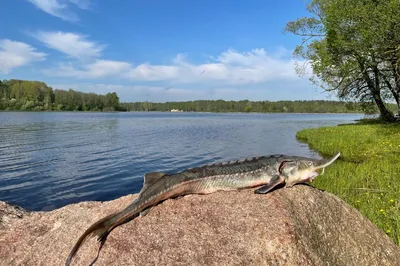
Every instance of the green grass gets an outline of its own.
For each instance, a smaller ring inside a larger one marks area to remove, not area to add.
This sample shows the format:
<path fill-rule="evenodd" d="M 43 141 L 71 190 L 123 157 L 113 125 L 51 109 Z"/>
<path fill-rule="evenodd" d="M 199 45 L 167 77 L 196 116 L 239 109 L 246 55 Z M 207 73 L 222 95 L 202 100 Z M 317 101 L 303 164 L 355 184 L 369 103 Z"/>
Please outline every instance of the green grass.
<path fill-rule="evenodd" d="M 400 247 L 400 124 L 382 124 L 369 121 L 356 124 L 303 130 L 297 133 L 297 139 L 306 142 L 313 148 L 325 156 L 331 156 L 340 150 L 341 158 L 326 169 L 325 174 L 315 179 L 314 186 L 332 193 L 338 196 L 357 209 L 385 232 Z"/>

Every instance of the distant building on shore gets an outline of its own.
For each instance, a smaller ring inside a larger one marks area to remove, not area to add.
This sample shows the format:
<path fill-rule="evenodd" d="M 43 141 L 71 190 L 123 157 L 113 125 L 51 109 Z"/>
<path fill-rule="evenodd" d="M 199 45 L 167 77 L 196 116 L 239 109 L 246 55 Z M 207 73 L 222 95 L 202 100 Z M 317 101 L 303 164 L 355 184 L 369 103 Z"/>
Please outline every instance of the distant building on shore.
<path fill-rule="evenodd" d="M 183 110 L 175 109 L 173 109 L 169 112 L 183 112 Z"/>

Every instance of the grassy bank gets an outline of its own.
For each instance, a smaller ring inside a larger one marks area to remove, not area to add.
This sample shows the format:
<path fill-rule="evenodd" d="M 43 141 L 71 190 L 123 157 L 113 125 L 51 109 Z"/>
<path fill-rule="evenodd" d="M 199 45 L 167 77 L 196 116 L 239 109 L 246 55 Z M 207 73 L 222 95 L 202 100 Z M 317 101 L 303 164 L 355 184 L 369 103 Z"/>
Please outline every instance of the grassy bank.
<path fill-rule="evenodd" d="M 323 155 L 330 156 L 340 151 L 342 155 L 338 161 L 326 169 L 325 174 L 315 180 L 314 186 L 332 193 L 338 196 L 357 209 L 391 237 L 396 244 L 400 246 L 400 128 L 400 124 L 363 123 L 303 130 L 297 133 L 297 139 L 309 143 L 311 147 Z"/>

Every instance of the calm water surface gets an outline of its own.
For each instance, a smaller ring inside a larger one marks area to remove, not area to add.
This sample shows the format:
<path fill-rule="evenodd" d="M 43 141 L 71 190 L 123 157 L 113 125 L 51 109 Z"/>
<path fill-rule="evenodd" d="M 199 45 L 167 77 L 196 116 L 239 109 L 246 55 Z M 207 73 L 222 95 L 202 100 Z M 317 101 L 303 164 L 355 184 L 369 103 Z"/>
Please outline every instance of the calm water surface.
<path fill-rule="evenodd" d="M 317 127 L 351 122 L 363 116 L 359 114 L 236 114 L 168 113 L 56 113 L 0 112 L 0 200 L 19 205 L 30 210 L 49 210 L 82 201 L 104 201 L 139 192 L 143 183 L 143 174 L 152 171 L 161 171 L 168 172 L 182 170 L 215 161 L 236 159 L 244 157 L 281 153 L 313 157 L 320 157 L 306 145 L 297 141 L 295 137 L 296 132 L 304 128 Z"/>

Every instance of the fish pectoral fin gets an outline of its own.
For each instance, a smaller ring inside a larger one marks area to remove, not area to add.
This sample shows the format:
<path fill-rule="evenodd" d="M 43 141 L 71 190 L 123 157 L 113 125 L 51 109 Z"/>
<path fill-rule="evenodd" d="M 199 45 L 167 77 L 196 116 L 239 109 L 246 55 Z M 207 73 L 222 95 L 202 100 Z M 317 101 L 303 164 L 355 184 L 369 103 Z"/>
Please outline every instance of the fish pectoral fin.
<path fill-rule="evenodd" d="M 140 213 L 140 217 L 143 217 L 147 215 L 153 207 L 150 207 L 146 209 L 141 212 Z"/>
<path fill-rule="evenodd" d="M 284 182 L 285 179 L 280 175 L 277 175 L 273 176 L 268 184 L 263 186 L 260 188 L 254 191 L 257 194 L 265 194 L 269 192 L 271 190 L 276 186 Z"/>

